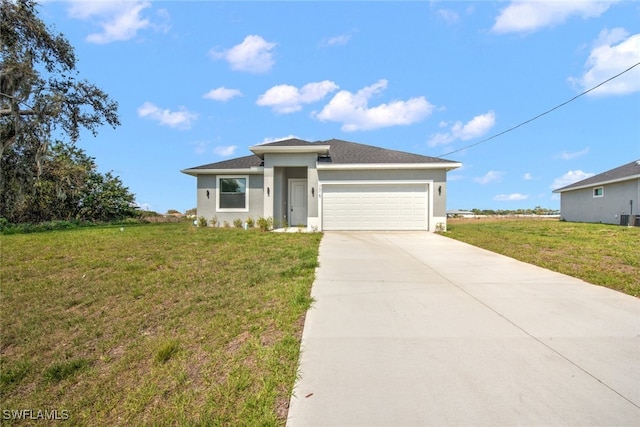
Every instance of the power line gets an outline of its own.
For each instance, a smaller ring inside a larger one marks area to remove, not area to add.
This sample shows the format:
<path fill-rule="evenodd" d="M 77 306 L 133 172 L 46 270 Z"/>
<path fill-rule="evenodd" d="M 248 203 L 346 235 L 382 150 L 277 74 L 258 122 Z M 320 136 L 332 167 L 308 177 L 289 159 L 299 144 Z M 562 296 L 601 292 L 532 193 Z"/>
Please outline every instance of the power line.
<path fill-rule="evenodd" d="M 615 79 L 640 65 L 640 61 L 625 70 L 615 75 L 593 87 L 556 106 L 540 114 L 517 125 L 475 143 L 463 147 L 439 156 L 440 157 L 445 157 L 450 155 L 473 147 L 489 141 L 503 135 L 516 129 L 556 110 L 572 102 L 578 98 L 585 95 L 610 81 Z"/>

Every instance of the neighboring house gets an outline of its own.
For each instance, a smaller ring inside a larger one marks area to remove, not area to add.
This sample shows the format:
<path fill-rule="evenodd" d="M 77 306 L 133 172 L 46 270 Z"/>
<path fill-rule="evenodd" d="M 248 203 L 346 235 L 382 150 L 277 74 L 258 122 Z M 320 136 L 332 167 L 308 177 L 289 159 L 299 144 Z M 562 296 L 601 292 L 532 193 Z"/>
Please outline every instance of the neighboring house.
<path fill-rule="evenodd" d="M 560 194 L 561 200 L 561 218 L 568 221 L 581 222 L 590 222 L 629 225 L 640 225 L 640 159 L 605 172 L 553 191 Z"/>
<path fill-rule="evenodd" d="M 449 210 L 451 211 L 447 211 L 447 217 L 450 218 L 473 218 L 477 216 L 471 211 L 461 210 Z"/>
<path fill-rule="evenodd" d="M 293 227 L 304 226 L 311 230 L 426 230 L 433 231 L 446 228 L 446 172 L 461 166 L 458 162 L 338 140 L 310 142 L 298 139 L 290 139 L 251 147 L 252 155 L 182 170 L 182 172 L 197 177 L 197 215 L 210 220 L 215 217 L 219 222 L 272 217 L 276 227 L 288 226 Z"/>

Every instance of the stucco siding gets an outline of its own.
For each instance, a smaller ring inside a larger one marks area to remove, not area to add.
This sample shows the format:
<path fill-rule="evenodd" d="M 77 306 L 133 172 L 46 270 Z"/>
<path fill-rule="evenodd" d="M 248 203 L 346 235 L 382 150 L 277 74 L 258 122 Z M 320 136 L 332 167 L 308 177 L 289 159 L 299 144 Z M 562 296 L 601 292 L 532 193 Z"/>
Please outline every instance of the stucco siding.
<path fill-rule="evenodd" d="M 249 217 L 253 218 L 254 220 L 263 215 L 264 208 L 263 201 L 263 187 L 264 179 L 262 175 L 257 175 L 253 174 L 248 176 L 249 180 L 248 186 L 249 196 L 249 201 L 248 212 L 220 212 L 216 211 L 218 175 L 199 175 L 197 178 L 197 213 L 198 217 L 203 217 L 210 221 L 215 217 L 221 226 L 226 221 L 231 225 L 235 219 L 240 219 L 244 222 Z M 233 176 L 226 173 L 224 176 Z M 241 177 L 247 175 L 237 175 Z M 209 196 L 206 195 L 208 190 Z"/>
<path fill-rule="evenodd" d="M 620 224 L 620 215 L 632 213 L 636 215 L 640 214 L 639 204 L 640 194 L 640 180 L 636 179 L 622 182 L 594 186 L 586 188 L 567 191 L 561 193 L 561 216 L 564 220 L 578 222 L 590 222 L 612 224 Z M 594 197 L 594 188 L 603 187 L 603 197 Z"/>

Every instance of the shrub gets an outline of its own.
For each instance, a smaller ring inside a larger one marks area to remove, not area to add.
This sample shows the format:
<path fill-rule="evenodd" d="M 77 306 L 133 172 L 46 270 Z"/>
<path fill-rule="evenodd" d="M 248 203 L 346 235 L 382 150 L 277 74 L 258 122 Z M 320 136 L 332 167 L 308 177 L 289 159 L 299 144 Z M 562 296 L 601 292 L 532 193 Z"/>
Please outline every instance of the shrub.
<path fill-rule="evenodd" d="M 253 228 L 255 225 L 254 219 L 252 217 L 248 217 L 246 221 L 247 223 L 247 227 L 249 228 Z"/>
<path fill-rule="evenodd" d="M 273 224 L 273 219 L 270 217 L 266 218 L 262 217 L 258 217 L 257 224 L 261 231 L 265 232 L 270 230 L 272 228 Z"/>
<path fill-rule="evenodd" d="M 235 228 L 243 228 L 243 221 L 241 219 L 237 218 L 235 220 L 234 218 L 233 224 Z"/>
<path fill-rule="evenodd" d="M 208 223 L 206 218 L 202 216 L 198 218 L 197 222 L 198 226 L 203 227 L 207 227 Z"/>

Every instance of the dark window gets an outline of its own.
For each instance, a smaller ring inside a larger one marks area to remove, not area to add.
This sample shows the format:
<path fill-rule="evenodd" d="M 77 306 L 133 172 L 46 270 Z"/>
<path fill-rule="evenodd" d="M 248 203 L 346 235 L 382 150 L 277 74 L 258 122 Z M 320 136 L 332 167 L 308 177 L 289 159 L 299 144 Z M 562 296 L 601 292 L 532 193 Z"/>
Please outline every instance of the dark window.
<path fill-rule="evenodd" d="M 246 209 L 246 186 L 247 178 L 220 178 L 219 181 L 220 188 L 219 195 L 219 209 Z"/>
<path fill-rule="evenodd" d="M 595 187 L 593 191 L 593 197 L 603 197 L 603 187 Z"/>

